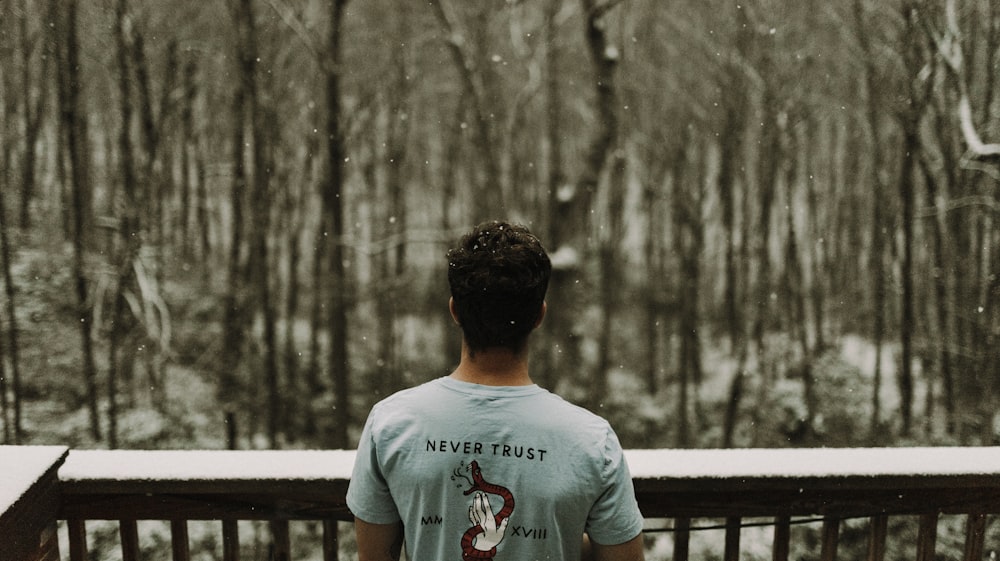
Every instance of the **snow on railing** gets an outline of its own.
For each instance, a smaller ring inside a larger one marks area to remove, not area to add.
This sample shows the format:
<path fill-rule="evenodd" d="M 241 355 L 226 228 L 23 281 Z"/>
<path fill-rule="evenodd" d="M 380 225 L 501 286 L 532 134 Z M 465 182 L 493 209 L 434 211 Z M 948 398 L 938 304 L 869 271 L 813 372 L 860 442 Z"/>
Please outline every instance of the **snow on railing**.
<path fill-rule="evenodd" d="M 54 446 L 32 447 L 0 446 L 0 561 L 59 561 L 56 527 L 59 505 L 57 470 L 67 454 L 67 448 Z"/>
<path fill-rule="evenodd" d="M 801 522 L 819 526 L 815 541 L 794 546 L 812 548 L 822 561 L 835 559 L 844 524 L 850 524 L 851 536 L 857 534 L 859 518 L 867 537 L 867 559 L 878 561 L 886 557 L 890 517 L 914 521 L 917 535 L 907 547 L 916 547 L 918 561 L 934 560 L 941 518 L 960 515 L 964 560 L 984 559 L 987 515 L 1000 513 L 1000 448 L 895 448 L 887 449 L 711 450 L 631 450 L 626 452 L 640 505 L 647 520 L 648 559 L 687 559 L 702 528 L 723 534 L 715 557 L 734 561 L 740 558 L 741 542 L 750 530 L 767 533 L 768 558 L 786 560 L 792 550 L 792 528 Z M 259 529 L 263 523 L 268 559 L 292 559 L 290 523 L 319 525 L 324 560 L 338 559 L 341 533 L 349 536 L 350 513 L 343 502 L 355 452 L 347 451 L 71 451 L 59 470 L 59 519 L 65 522 L 69 561 L 87 560 L 88 525 L 115 523 L 124 561 L 140 559 L 139 521 L 156 520 L 168 525 L 174 561 L 190 559 L 188 527 L 202 520 L 221 525 L 223 560 L 239 561 L 241 521 L 263 521 L 254 526 L 255 541 L 261 542 Z M 0 484 L 9 479 L 9 459 L 18 449 L 0 450 Z M 51 557 L 0 557 L 0 561 L 52 561 L 59 556 Z M 1 521 L 9 519 L 9 506 L 0 518 L 0 544 L 7 535 Z M 50 454 L 51 466 L 58 467 L 61 456 Z M 39 451 L 30 451 L 26 457 L 41 457 Z"/>

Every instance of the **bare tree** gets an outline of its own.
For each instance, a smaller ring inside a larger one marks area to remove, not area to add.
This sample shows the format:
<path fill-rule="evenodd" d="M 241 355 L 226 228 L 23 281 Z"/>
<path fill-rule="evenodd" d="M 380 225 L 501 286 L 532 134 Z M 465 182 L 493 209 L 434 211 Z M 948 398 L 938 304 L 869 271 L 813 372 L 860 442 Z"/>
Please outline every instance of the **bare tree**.
<path fill-rule="evenodd" d="M 32 95 L 32 85 L 40 83 L 48 73 L 50 57 L 44 52 L 40 57 L 39 80 L 34 80 L 32 74 L 34 53 L 43 50 L 37 47 L 43 43 L 37 40 L 37 36 L 30 31 L 28 17 L 29 13 L 28 0 L 21 0 L 20 13 L 18 18 L 21 38 L 21 83 L 23 102 L 24 151 L 22 163 L 21 193 L 19 223 L 21 230 L 27 230 L 31 225 L 30 205 L 35 196 L 37 148 L 43 115 L 45 111 L 49 88 L 42 86 L 35 88 L 38 92 Z"/>
<path fill-rule="evenodd" d="M 600 178 L 614 147 L 618 128 L 616 93 L 616 81 L 619 52 L 607 36 L 605 16 L 618 2 L 613 1 L 598 3 L 591 0 L 580 0 L 584 24 L 583 32 L 592 71 L 591 84 L 594 89 L 593 124 L 578 175 L 571 183 L 561 187 L 555 199 L 555 207 L 550 209 L 550 246 L 554 248 L 550 324 L 557 338 L 556 344 L 560 358 L 551 375 L 550 384 L 557 383 L 556 371 L 576 372 L 580 367 L 580 327 L 575 324 L 581 316 L 581 307 L 587 299 L 583 259 L 587 249 L 586 229 L 590 223 L 590 214 Z"/>
<path fill-rule="evenodd" d="M 99 440 L 102 434 L 99 416 L 97 374 L 94 354 L 92 328 L 94 318 L 85 266 L 85 254 L 88 248 L 90 235 L 91 192 L 90 175 L 90 152 L 87 137 L 87 121 L 83 104 L 77 17 L 78 5 L 77 0 L 58 1 L 50 0 L 48 5 L 50 18 L 55 24 L 55 35 L 56 72 L 60 114 L 60 136 L 65 139 L 66 158 L 69 166 L 68 177 L 72 202 L 71 223 L 72 232 L 74 284 L 83 358 L 82 369 L 87 390 L 91 438 Z"/>
<path fill-rule="evenodd" d="M 345 449 L 348 445 L 348 432 L 350 420 L 350 367 L 347 340 L 348 332 L 347 309 L 348 305 L 347 292 L 348 285 L 344 251 L 344 162 L 346 150 L 342 120 L 341 78 L 343 55 L 342 45 L 344 15 L 348 0 L 328 0 L 327 6 L 329 15 L 327 51 L 328 59 L 324 69 L 326 85 L 325 98 L 326 106 L 327 166 L 328 177 L 323 192 L 323 208 L 330 234 L 328 261 L 330 282 L 328 294 L 330 301 L 328 320 L 328 334 L 330 339 L 329 360 L 329 371 L 333 385 L 335 403 L 334 426 L 330 436 L 330 445 Z"/>
<path fill-rule="evenodd" d="M 500 156 L 494 147 L 498 145 L 493 116 L 496 112 L 488 106 L 485 78 L 476 61 L 476 56 L 470 45 L 471 41 L 462 27 L 448 0 L 428 0 L 430 5 L 447 35 L 446 39 L 452 59 L 459 73 L 463 88 L 470 101 L 469 109 L 472 111 L 476 125 L 475 132 L 475 141 L 484 169 L 484 181 L 475 211 L 475 221 L 485 220 L 504 206 L 503 187 L 501 180 Z"/>
<path fill-rule="evenodd" d="M 885 193 L 888 189 L 883 172 L 885 161 L 879 136 L 881 125 L 879 101 L 876 96 L 879 91 L 879 78 L 875 64 L 874 53 L 865 24 L 867 20 L 863 0 L 855 0 L 853 6 L 854 23 L 859 31 L 858 39 L 864 61 L 864 80 L 866 125 L 872 154 L 871 179 L 873 189 L 870 269 L 873 276 L 873 300 L 874 312 L 872 336 L 875 349 L 871 420 L 870 426 L 872 437 L 880 430 L 881 416 L 882 354 L 885 335 L 885 301 L 887 293 L 887 284 L 885 266 L 885 236 L 883 230 L 885 222 Z"/>

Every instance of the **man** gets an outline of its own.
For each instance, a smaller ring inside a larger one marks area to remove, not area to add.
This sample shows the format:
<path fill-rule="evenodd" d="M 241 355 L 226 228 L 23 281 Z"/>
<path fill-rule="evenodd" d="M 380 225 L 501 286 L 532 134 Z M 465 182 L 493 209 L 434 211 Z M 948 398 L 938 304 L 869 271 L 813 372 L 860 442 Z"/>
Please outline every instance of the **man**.
<path fill-rule="evenodd" d="M 448 253 L 448 278 L 451 290 L 450 312 L 464 334 L 460 365 L 448 376 L 393 395 L 373 406 L 362 435 L 347 500 L 355 518 L 360 561 L 397 560 L 404 537 L 409 558 L 415 561 L 519 561 L 580 559 L 585 543 L 591 557 L 599 561 L 643 561 L 642 518 L 617 436 L 605 420 L 533 384 L 528 369 L 528 338 L 545 316 L 545 295 L 551 271 L 550 261 L 539 241 L 526 228 L 501 222 L 479 224 Z"/>

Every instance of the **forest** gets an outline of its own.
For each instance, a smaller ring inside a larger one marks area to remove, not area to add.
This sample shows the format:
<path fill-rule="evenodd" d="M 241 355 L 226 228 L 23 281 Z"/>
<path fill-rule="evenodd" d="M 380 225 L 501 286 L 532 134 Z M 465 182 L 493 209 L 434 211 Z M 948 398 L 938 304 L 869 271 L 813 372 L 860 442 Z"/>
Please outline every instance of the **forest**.
<path fill-rule="evenodd" d="M 535 381 L 611 419 L 626 447 L 705 447 L 989 445 L 1000 439 L 1000 189 L 1000 4 L 987 0 L 696 0 L 364 0 L 0 0 L 0 442 L 98 448 L 353 448 L 370 405 L 393 391 L 449 373 L 458 360 L 460 334 L 448 317 L 444 253 L 459 235 L 479 221 L 502 218 L 526 224 L 542 238 L 555 264 L 547 317 L 531 348 Z"/>

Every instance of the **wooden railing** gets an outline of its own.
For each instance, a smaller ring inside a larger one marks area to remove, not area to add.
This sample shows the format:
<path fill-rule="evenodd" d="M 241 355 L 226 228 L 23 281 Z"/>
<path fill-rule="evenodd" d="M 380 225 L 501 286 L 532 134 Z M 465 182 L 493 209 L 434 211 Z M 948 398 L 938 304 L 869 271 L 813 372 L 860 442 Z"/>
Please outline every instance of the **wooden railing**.
<path fill-rule="evenodd" d="M 718 549 L 711 555 L 729 561 L 749 558 L 740 543 L 754 526 L 754 541 L 765 533 L 771 559 L 782 561 L 805 548 L 808 558 L 833 561 L 848 525 L 854 548 L 859 525 L 865 533 L 863 551 L 846 558 L 934 560 L 942 520 L 962 523 L 960 545 L 949 533 L 947 547 L 959 549 L 951 558 L 980 561 L 998 544 L 986 544 L 988 515 L 1000 512 L 1000 448 L 897 448 L 893 449 L 725 450 L 632 450 L 627 453 L 640 506 L 647 519 L 649 559 L 685 559 L 703 556 L 702 546 Z M 88 538 L 95 525 L 114 525 L 123 561 L 142 560 L 140 521 L 155 520 L 167 528 L 174 561 L 190 560 L 189 527 L 207 520 L 220 531 L 222 560 L 293 559 L 296 532 L 289 529 L 304 520 L 319 531 L 324 560 L 349 558 L 350 524 L 344 498 L 353 459 L 352 451 L 196 452 L 71 451 L 67 456 L 64 449 L 0 447 L 0 500 L 7 489 L 8 472 L 34 473 L 19 498 L 0 503 L 0 561 L 55 561 L 61 552 L 52 537 L 56 520 L 64 521 L 63 542 L 69 561 L 88 560 Z M 913 522 L 914 530 L 905 552 L 893 551 L 895 520 Z M 266 553 L 247 551 L 246 521 L 257 521 L 254 535 L 266 534 Z M 795 542 L 793 528 L 805 521 L 815 528 L 806 544 Z M 711 527 L 714 539 L 697 540 Z"/>

